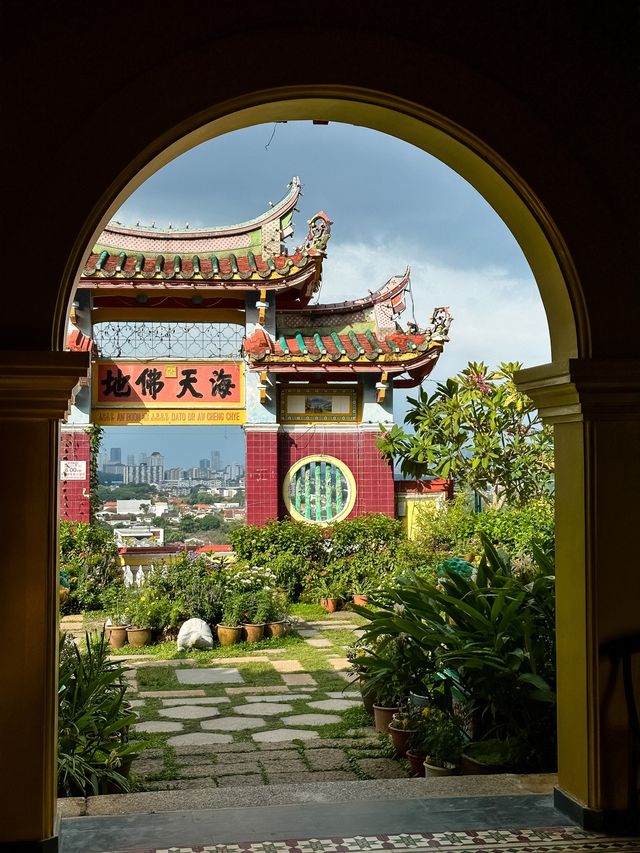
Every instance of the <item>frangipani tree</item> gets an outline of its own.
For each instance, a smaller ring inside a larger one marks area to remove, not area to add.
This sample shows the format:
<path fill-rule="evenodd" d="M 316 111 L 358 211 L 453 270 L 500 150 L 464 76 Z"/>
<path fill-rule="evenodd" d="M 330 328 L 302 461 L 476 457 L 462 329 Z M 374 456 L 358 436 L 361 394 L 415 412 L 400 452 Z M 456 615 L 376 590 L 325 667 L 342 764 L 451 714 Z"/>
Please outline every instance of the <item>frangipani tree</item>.
<path fill-rule="evenodd" d="M 438 385 L 433 395 L 421 388 L 417 399 L 408 398 L 412 407 L 405 418 L 405 423 L 413 427 L 415 433 L 409 433 L 395 425 L 379 439 L 378 446 L 386 457 L 399 460 L 402 473 L 412 477 L 436 476 L 450 479 L 479 493 L 490 507 L 499 508 L 506 504 L 521 505 L 534 498 L 549 496 L 553 482 L 553 441 L 550 427 L 543 424 L 531 400 L 516 388 L 513 377 L 522 364 L 515 362 L 502 362 L 496 370 L 491 370 L 483 363 L 470 363 L 461 373 Z"/>

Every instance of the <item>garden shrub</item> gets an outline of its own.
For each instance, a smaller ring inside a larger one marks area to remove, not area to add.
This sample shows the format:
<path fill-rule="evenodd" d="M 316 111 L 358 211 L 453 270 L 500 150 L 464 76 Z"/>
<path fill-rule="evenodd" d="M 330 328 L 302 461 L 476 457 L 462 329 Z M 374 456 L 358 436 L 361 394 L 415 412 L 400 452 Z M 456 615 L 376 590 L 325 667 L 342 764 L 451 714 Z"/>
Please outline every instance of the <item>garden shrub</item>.
<path fill-rule="evenodd" d="M 285 553 L 299 557 L 315 564 L 323 563 L 326 555 L 323 530 L 315 525 L 286 520 L 282 521 L 269 521 L 265 526 L 249 525 L 239 527 L 232 531 L 230 537 L 234 551 L 238 558 L 254 565 L 263 565 Z"/>
<path fill-rule="evenodd" d="M 370 513 L 335 524 L 331 530 L 330 551 L 332 560 L 356 554 L 386 552 L 391 551 L 405 538 L 401 522 L 384 514 Z"/>
<path fill-rule="evenodd" d="M 60 571 L 61 579 L 69 583 L 69 594 L 62 607 L 63 612 L 67 614 L 102 608 L 101 595 L 109 586 L 122 584 L 122 572 L 120 567 L 118 550 L 111 530 L 81 522 L 71 522 L 61 521 L 59 527 L 60 559 Z"/>
<path fill-rule="evenodd" d="M 129 728 L 137 720 L 126 698 L 126 682 L 123 676 L 125 669 L 108 660 L 109 648 L 103 633 L 97 637 L 86 635 L 84 650 L 80 650 L 70 637 L 62 636 L 60 647 L 58 730 L 58 796 L 86 796 L 119 791 L 128 791 L 127 764 L 133 754 L 145 747 L 144 741 L 129 743 Z"/>
<path fill-rule="evenodd" d="M 223 559 L 206 557 L 194 554 L 185 550 L 172 560 L 156 566 L 155 571 L 147 573 L 143 587 L 144 594 L 149 597 L 148 605 L 153 611 L 154 627 L 174 629 L 188 618 L 199 618 L 210 624 L 218 623 L 222 608 L 226 564 Z"/>
<path fill-rule="evenodd" d="M 454 703 L 466 714 L 468 733 L 476 740 L 490 736 L 519 741 L 528 766 L 534 769 L 550 769 L 555 762 L 555 611 L 553 565 L 550 558 L 533 545 L 534 563 L 527 574 L 515 573 L 511 561 L 497 551 L 481 532 L 484 553 L 475 576 L 463 576 L 453 567 L 441 565 L 437 584 L 414 577 L 400 580 L 396 587 L 375 598 L 371 609 L 355 608 L 369 620 L 362 643 L 364 653 L 357 658 L 359 671 L 375 685 L 383 685 L 388 674 L 395 670 L 406 673 L 406 688 L 430 697 L 431 702 L 452 714 Z M 387 647 L 393 646 L 393 659 L 389 663 Z"/>
<path fill-rule="evenodd" d="M 482 552 L 479 534 L 484 534 L 495 546 L 512 556 L 519 554 L 532 555 L 534 542 L 546 552 L 554 552 L 554 510 L 552 498 L 539 498 L 519 507 L 506 507 L 475 513 L 469 505 L 467 496 L 460 494 L 454 500 L 431 512 L 419 515 L 417 540 L 426 550 L 442 554 L 442 558 L 461 554 L 478 555 Z"/>

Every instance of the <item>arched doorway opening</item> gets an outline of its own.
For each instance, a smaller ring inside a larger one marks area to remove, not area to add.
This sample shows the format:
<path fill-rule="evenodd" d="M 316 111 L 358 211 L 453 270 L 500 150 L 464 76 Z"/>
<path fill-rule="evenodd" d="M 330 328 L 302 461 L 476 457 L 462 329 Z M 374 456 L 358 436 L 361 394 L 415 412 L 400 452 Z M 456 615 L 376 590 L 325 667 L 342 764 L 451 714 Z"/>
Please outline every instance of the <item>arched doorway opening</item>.
<path fill-rule="evenodd" d="M 555 369 L 528 373 L 522 381 L 549 417 L 557 417 L 563 436 L 558 438 L 558 494 L 564 505 L 558 516 L 558 556 L 560 625 L 566 625 L 566 634 L 559 636 L 565 666 L 561 671 L 560 708 L 560 785 L 582 809 L 619 808 L 623 799 L 617 782 L 604 783 L 600 740 L 599 695 L 606 668 L 594 661 L 599 634 L 592 623 L 593 594 L 584 580 L 584 566 L 593 559 L 586 546 L 585 468 L 591 447 L 586 447 L 581 412 L 576 410 L 576 386 L 591 376 L 572 372 L 568 359 L 587 359 L 590 354 L 590 327 L 569 251 L 550 217 L 523 180 L 477 138 L 442 117 L 402 101 L 363 90 L 320 88 L 255 93 L 234 103 L 223 103 L 195 117 L 189 127 L 175 128 L 132 161 L 86 216 L 85 224 L 68 259 L 67 274 L 59 291 L 52 331 L 53 351 L 62 351 L 66 317 L 76 277 L 89 245 L 122 201 L 140 181 L 178 153 L 208 137 L 254 123 L 300 119 L 341 120 L 364 125 L 399 137 L 437 156 L 465 177 L 495 208 L 519 242 L 536 277 L 548 317 Z M 53 692 L 50 688 L 43 701 L 45 725 L 45 760 L 39 759 L 37 769 L 41 782 L 39 826 L 52 827 L 51 758 L 54 750 L 51 719 Z M 626 737 L 621 709 L 615 704 L 612 714 L 618 752 L 623 751 Z M 46 683 L 53 687 L 53 631 L 49 631 L 50 646 L 37 669 L 47 671 Z M 37 439 L 51 448 L 52 431 Z M 573 595 L 575 580 L 580 578 L 580 596 Z M 52 541 L 50 504 L 48 516 L 49 546 Z M 54 617 L 49 589 L 48 619 Z M 599 366 L 600 383 L 605 381 L 605 367 Z M 613 755 L 606 763 L 611 768 L 615 762 Z"/>

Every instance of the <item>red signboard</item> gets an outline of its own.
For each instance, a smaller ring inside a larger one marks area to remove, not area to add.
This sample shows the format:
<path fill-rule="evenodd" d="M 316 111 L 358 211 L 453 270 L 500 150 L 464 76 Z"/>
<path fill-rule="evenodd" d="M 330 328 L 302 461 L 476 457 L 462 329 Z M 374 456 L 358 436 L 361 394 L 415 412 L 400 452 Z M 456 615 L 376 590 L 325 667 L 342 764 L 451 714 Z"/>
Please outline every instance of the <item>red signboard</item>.
<path fill-rule="evenodd" d="M 236 408 L 244 405 L 244 363 L 231 361 L 185 362 L 144 362 L 96 361 L 93 366 L 93 407 L 121 408 L 125 407 L 140 408 Z"/>

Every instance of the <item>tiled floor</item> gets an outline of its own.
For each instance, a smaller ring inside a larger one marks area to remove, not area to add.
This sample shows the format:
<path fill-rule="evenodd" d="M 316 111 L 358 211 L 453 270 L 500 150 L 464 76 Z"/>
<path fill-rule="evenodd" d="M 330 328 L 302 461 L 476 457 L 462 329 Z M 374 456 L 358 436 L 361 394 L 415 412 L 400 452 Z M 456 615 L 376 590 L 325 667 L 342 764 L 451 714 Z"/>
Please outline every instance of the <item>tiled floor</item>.
<path fill-rule="evenodd" d="M 443 849 L 454 851 L 488 850 L 503 853 L 615 853 L 640 853 L 640 839 L 607 838 L 583 832 L 567 825 L 567 819 L 555 811 L 549 795 L 441 798 L 429 800 L 379 801 L 339 803 L 311 803 L 290 805 L 166 812 L 162 814 L 90 817 L 63 820 L 62 825 L 62 853 L 112 853 L 118 851 L 141 853 L 297 853 L 349 853 L 365 850 L 388 850 L 399 851 Z"/>

